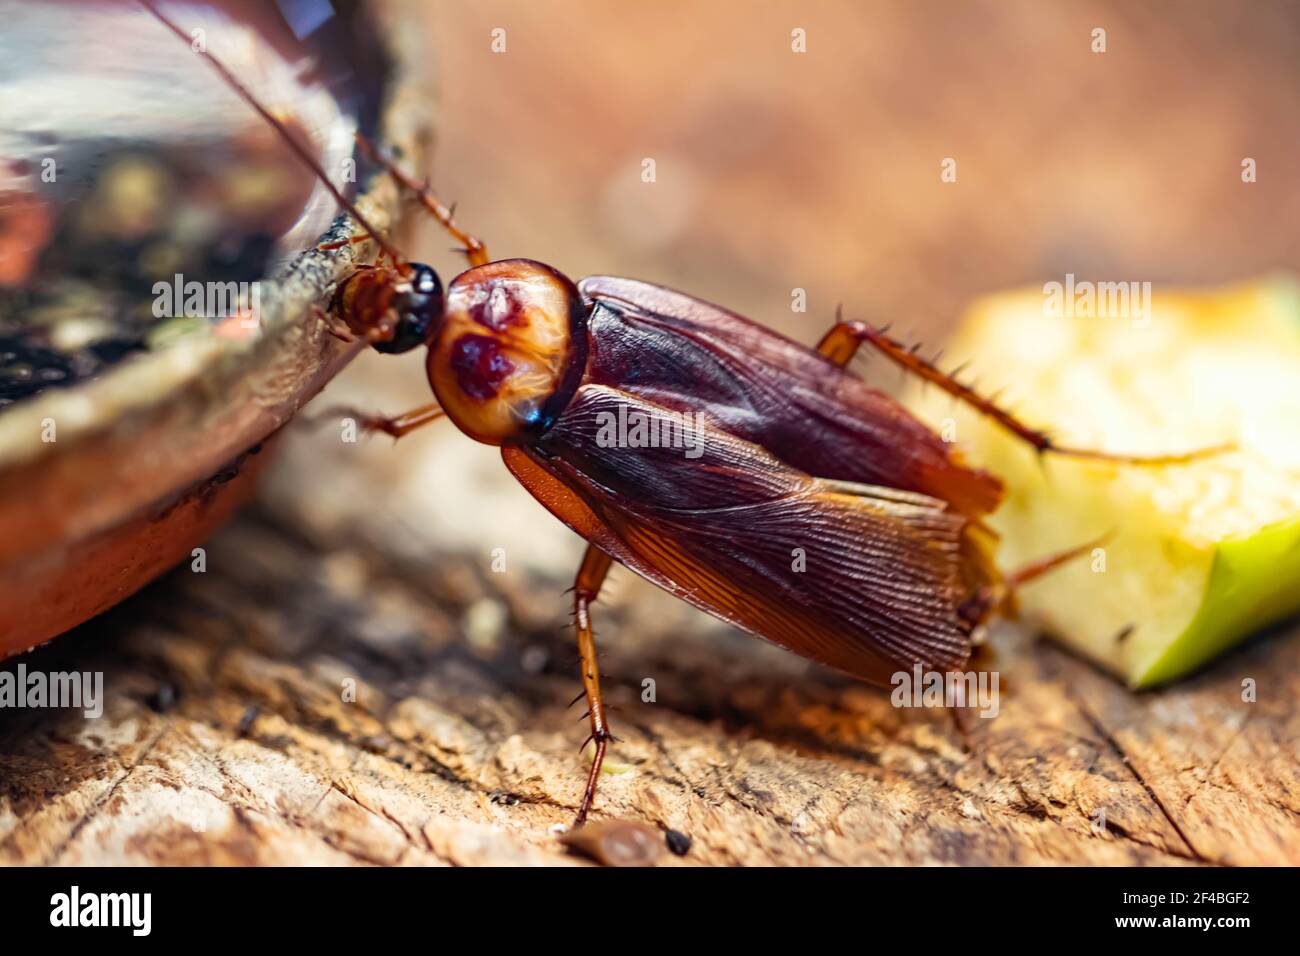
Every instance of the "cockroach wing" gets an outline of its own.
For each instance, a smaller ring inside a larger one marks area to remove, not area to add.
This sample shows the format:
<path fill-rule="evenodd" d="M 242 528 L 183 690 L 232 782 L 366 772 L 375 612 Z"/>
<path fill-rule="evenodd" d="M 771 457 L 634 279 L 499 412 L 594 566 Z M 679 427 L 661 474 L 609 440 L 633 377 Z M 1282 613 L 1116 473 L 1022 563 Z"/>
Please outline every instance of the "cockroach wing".
<path fill-rule="evenodd" d="M 595 276 L 581 280 L 578 287 L 590 304 L 588 380 L 621 389 L 653 403 L 680 411 L 703 410 L 725 431 L 761 446 L 780 460 L 811 475 L 913 491 L 944 500 L 972 517 L 990 512 L 1002 498 L 1001 482 L 993 475 L 961 464 L 950 445 L 885 393 L 868 386 L 859 376 L 837 367 L 811 349 L 718 306 L 672 290 L 626 278 Z"/>
<path fill-rule="evenodd" d="M 972 619 L 964 607 L 973 596 L 963 566 L 962 534 L 969 521 L 941 501 L 918 494 L 816 478 L 788 466 L 758 446 L 700 421 L 605 386 L 583 385 L 552 429 L 534 446 L 504 449 L 505 462 L 519 480 L 557 517 L 621 563 L 689 603 L 794 652 L 874 683 L 888 683 L 891 675 L 919 663 L 932 669 L 957 669 L 967 660 Z"/>

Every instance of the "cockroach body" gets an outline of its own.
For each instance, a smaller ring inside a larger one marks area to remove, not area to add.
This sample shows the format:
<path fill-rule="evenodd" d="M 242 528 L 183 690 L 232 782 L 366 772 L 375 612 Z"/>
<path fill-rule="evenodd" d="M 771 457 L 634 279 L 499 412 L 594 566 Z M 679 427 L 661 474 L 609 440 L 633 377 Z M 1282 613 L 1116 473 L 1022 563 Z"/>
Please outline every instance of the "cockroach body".
<path fill-rule="evenodd" d="M 357 141 L 463 245 L 471 266 L 443 287 L 431 266 L 405 262 L 340 193 L 334 195 L 362 226 L 390 263 L 363 267 L 340 288 L 332 305 L 345 330 L 387 353 L 427 346 L 427 375 L 437 403 L 394 418 L 366 417 L 366 427 L 398 437 L 444 415 L 476 441 L 500 446 L 507 468 L 548 510 L 589 543 L 574 583 L 573 606 L 595 755 L 575 822 L 586 820 L 611 734 L 600 689 L 590 610 L 615 560 L 689 604 L 791 651 L 872 683 L 885 684 L 899 671 L 960 669 L 970 656 L 974 632 L 1006 603 L 1015 586 L 1062 561 L 1059 555 L 1004 580 L 991 557 L 996 538 L 981 521 L 1004 495 L 999 478 L 964 464 L 951 446 L 892 399 L 845 369 L 863 343 L 1000 422 L 1040 451 L 1141 464 L 1169 464 L 1218 450 L 1142 458 L 1060 447 L 870 325 L 838 320 L 814 350 L 710 303 L 642 281 L 597 275 L 575 283 L 549 265 L 526 259 L 491 260 L 483 243 L 460 228 L 436 196 L 360 137 Z M 203 54 L 275 127 L 283 129 L 210 54 Z M 331 189 L 328 177 L 286 132 L 286 140 Z M 186 35 L 144 3 L 182 38 Z"/>

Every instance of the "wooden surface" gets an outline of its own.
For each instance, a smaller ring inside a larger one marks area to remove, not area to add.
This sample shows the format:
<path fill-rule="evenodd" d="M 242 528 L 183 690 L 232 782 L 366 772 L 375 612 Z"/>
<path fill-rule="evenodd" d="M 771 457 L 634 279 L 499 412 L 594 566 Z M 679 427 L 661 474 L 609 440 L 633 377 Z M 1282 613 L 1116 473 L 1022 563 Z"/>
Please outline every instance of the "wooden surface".
<path fill-rule="evenodd" d="M 569 863 L 551 828 L 572 818 L 585 766 L 575 749 L 587 730 L 567 703 L 580 687 L 561 576 L 541 581 L 521 572 L 492 573 L 481 555 L 442 553 L 433 566 L 401 538 L 401 526 L 313 518 L 312 508 L 286 509 L 273 488 L 261 504 L 211 542 L 205 574 L 182 569 L 105 617 L 25 658 L 28 668 L 103 670 L 108 701 L 103 718 L 88 721 L 75 712 L 9 711 L 0 725 L 0 862 L 79 864 L 476 864 Z M 694 845 L 681 864 L 961 863 L 1300 864 L 1300 634 L 1268 635 L 1175 689 L 1136 696 L 1054 647 L 1007 628 L 997 634 L 990 664 L 1001 672 L 1004 694 L 997 718 L 966 717 L 964 734 L 945 712 L 893 709 L 885 692 L 856 685 L 689 612 L 625 572 L 596 618 L 618 743 L 601 786 L 597 817 L 631 817 L 689 834 Z M 1258 702 L 1241 701 L 1240 681 L 1258 680 Z M 640 699 L 646 677 L 655 679 L 656 703 Z M 344 700 L 348 680 L 356 681 L 356 701 Z"/>
<path fill-rule="evenodd" d="M 843 301 L 851 315 L 893 321 L 899 333 L 934 343 L 974 294 L 1063 277 L 1152 280 L 1159 286 L 1224 281 L 1300 265 L 1293 228 L 1300 192 L 1284 166 L 1292 150 L 1300 37 L 1288 4 L 1078 4 L 1064 10 L 1028 0 L 943 6 L 901 3 L 620 5 L 516 1 L 442 5 L 427 24 L 443 77 L 435 180 L 496 255 L 540 257 L 576 277 L 596 271 L 651 279 L 720 302 L 813 343 Z M 576 658 L 566 601 L 581 546 L 508 478 L 497 456 L 443 424 L 401 441 L 341 442 L 336 428 L 295 426 L 257 506 L 211 543 L 204 575 L 183 568 L 110 614 L 25 660 L 44 669 L 103 669 L 109 705 L 98 721 L 70 713 L 0 712 L 0 863 L 566 863 L 551 828 L 572 819 L 584 772 Z M 616 570 L 595 618 L 617 734 L 596 815 L 641 818 L 691 835 L 691 853 L 665 863 L 1300 863 L 1300 632 L 1293 626 L 1262 637 L 1173 689 L 1135 696 L 1081 661 L 1009 627 L 992 637 L 1004 697 L 998 718 L 969 718 L 964 736 L 943 712 L 892 709 L 885 693 L 853 684 L 715 623 Z M 320 399 L 394 413 L 429 401 L 418 355 L 358 361 Z M 459 265 L 441 234 L 412 247 L 449 278 Z M 807 28 L 808 54 L 790 53 L 790 29 Z M 1241 157 L 1259 160 L 1259 182 L 1241 183 Z M 1109 52 L 1090 53 L 1090 30 L 1108 29 Z M 958 183 L 940 183 L 943 158 L 958 159 Z M 495 27 L 508 30 L 508 54 L 490 52 Z M 808 312 L 791 312 L 792 288 L 808 290 Z M 642 159 L 657 159 L 658 182 L 641 182 Z M 1240 700 L 1245 677 L 1258 681 L 1257 703 Z M 641 702 L 644 679 L 655 680 L 656 703 Z M 340 699 L 346 679 L 359 684 L 355 703 Z"/>

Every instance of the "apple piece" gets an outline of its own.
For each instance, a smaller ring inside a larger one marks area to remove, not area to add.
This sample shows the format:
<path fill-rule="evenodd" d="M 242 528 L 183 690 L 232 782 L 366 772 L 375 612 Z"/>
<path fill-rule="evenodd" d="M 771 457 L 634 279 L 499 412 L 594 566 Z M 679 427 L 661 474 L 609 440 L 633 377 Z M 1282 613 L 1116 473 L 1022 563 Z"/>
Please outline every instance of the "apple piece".
<path fill-rule="evenodd" d="M 1176 679 L 1216 657 L 1252 632 L 1300 610 L 1300 289 L 1289 279 L 1275 278 L 1208 292 L 1145 292 L 1136 284 L 1122 309 L 1112 294 L 1102 309 L 1071 280 L 1063 297 L 1056 286 L 992 296 L 973 305 L 944 354 L 967 367 L 984 395 L 1006 387 L 998 401 L 1030 426 L 1043 428 L 1062 444 L 1140 455 L 1171 453 L 1234 442 L 1235 450 L 1184 465 L 1139 466 L 1044 455 L 933 387 L 913 386 L 904 400 L 957 446 L 967 460 L 999 474 L 1007 484 L 1007 499 L 989 523 L 1002 537 L 999 559 L 1005 569 L 1106 536 L 1091 553 L 1024 587 L 1018 596 L 1023 618 L 1140 688 Z"/>

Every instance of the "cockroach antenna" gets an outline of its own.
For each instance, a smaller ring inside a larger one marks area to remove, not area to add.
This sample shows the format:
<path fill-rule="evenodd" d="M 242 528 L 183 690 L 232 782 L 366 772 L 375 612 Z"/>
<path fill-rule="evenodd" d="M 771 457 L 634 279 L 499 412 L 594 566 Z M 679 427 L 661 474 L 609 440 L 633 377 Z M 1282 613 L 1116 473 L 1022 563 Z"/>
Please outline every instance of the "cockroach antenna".
<path fill-rule="evenodd" d="M 344 210 L 358 222 L 369 238 L 373 239 L 398 270 L 405 271 L 406 261 L 389 242 L 385 240 L 357 208 L 334 184 L 321 165 L 288 130 L 284 123 L 267 109 L 222 61 L 204 48 L 193 51 L 204 58 L 232 89 L 273 127 L 294 153 L 322 182 Z M 191 38 L 150 0 L 136 1 L 188 46 L 193 49 Z"/>
<path fill-rule="evenodd" d="M 303 145 L 216 56 L 203 49 L 194 51 L 203 56 L 237 94 L 276 130 L 297 157 L 309 168 L 364 231 L 348 239 L 316 246 L 322 251 L 373 239 L 380 248 L 379 261 L 373 265 L 355 263 L 350 275 L 338 282 L 328 310 L 315 307 L 331 334 L 348 342 L 359 338 L 383 353 L 395 355 L 429 343 L 440 329 L 444 311 L 444 288 L 435 270 L 427 264 L 408 261 L 369 223 L 364 215 L 335 186 L 318 161 Z M 426 187 L 417 189 L 418 197 L 454 236 L 463 241 L 475 266 L 486 261 L 486 249 L 480 240 L 460 231 L 442 205 Z M 395 438 L 442 415 L 435 405 L 392 419 L 367 418 L 367 430 L 384 430 Z M 159 10 L 152 0 L 137 1 L 188 46 L 190 41 L 182 29 Z M 356 134 L 357 141 L 367 146 L 385 169 L 393 174 L 401 188 L 414 181 Z"/>

